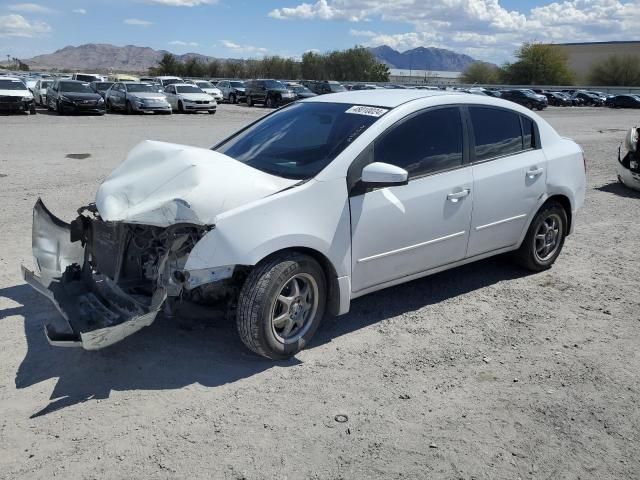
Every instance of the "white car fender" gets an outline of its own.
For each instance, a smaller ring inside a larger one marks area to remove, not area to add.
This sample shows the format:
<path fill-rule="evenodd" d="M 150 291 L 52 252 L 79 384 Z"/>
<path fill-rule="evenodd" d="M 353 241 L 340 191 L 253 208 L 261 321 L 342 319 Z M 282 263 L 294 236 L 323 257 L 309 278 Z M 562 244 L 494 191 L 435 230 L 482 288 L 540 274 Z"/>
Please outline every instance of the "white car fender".
<path fill-rule="evenodd" d="M 192 271 L 225 266 L 240 265 L 253 266 L 271 254 L 285 249 L 300 248 L 313 250 L 323 255 L 330 262 L 338 277 L 351 276 L 351 255 L 350 216 L 345 178 L 343 178 L 327 181 L 311 180 L 303 184 L 222 213 L 215 218 L 215 227 L 198 242 L 191 252 L 184 267 L 185 271 Z"/>

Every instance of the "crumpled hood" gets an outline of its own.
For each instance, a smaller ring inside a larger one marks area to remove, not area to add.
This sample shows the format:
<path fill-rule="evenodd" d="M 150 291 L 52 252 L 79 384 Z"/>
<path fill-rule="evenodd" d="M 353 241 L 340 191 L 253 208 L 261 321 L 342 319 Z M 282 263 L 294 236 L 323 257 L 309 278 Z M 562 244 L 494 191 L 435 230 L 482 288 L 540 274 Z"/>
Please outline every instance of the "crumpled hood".
<path fill-rule="evenodd" d="M 206 225 L 214 224 L 216 216 L 223 212 L 269 195 L 298 183 L 298 181 L 274 176 L 248 166 L 223 154 L 206 149 L 155 141 L 145 141 L 134 147 L 128 156 L 107 178 L 99 188 L 96 197 L 96 205 L 102 219 L 106 221 L 120 221 L 165 227 L 179 223 Z"/>

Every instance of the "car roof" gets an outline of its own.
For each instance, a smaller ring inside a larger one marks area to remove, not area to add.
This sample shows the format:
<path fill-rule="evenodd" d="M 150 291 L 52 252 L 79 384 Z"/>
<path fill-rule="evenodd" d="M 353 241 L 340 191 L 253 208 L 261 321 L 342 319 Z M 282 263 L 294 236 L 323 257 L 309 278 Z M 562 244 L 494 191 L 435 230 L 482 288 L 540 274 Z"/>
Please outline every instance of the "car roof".
<path fill-rule="evenodd" d="M 191 83 L 174 83 L 172 84 L 166 86 L 182 86 L 197 87 L 197 86 Z"/>
<path fill-rule="evenodd" d="M 23 79 L 15 76 L 2 76 L 0 79 L 6 80 L 19 81 L 23 82 L 24 83 Z"/>
<path fill-rule="evenodd" d="M 342 92 L 318 96 L 303 100 L 305 102 L 322 102 L 371 105 L 392 108 L 411 101 L 427 97 L 433 97 L 450 96 L 455 99 L 468 96 L 464 93 L 444 91 L 419 90 L 401 89 L 377 89 L 375 90 L 362 90 Z"/>

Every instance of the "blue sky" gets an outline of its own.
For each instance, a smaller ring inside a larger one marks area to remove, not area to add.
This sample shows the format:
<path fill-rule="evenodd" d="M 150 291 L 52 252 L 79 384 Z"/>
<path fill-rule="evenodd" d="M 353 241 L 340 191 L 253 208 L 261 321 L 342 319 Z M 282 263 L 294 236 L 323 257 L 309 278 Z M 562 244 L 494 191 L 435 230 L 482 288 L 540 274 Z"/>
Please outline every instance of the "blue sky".
<path fill-rule="evenodd" d="M 298 57 L 307 50 L 323 51 L 346 48 L 358 44 L 373 46 L 387 44 L 401 51 L 419 46 L 437 46 L 468 54 L 479 59 L 500 63 L 511 58 L 513 51 L 524 41 L 572 42 L 577 41 L 640 40 L 640 24 L 637 20 L 640 9 L 640 0 L 443 0 L 80 0 L 0 1 L 0 54 L 26 58 L 70 45 L 93 43 L 131 44 L 182 53 L 192 51 L 219 57 L 256 57 L 273 54 Z"/>

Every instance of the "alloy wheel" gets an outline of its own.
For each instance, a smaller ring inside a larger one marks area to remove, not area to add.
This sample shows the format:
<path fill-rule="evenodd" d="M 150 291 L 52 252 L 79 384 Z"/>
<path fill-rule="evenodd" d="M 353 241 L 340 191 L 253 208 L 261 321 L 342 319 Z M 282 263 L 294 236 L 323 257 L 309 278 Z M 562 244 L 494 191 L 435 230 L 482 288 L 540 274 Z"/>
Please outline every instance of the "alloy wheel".
<path fill-rule="evenodd" d="M 560 245 L 561 241 L 562 220 L 558 214 L 552 213 L 539 223 L 534 239 L 534 254 L 539 262 L 545 262 L 555 255 Z"/>
<path fill-rule="evenodd" d="M 318 301 L 319 295 L 317 282 L 312 276 L 306 273 L 301 273 L 295 275 L 284 283 L 273 303 L 271 309 L 271 325 L 273 333 L 278 340 L 286 344 L 295 343 L 306 333 L 312 324 L 318 308 Z"/>

